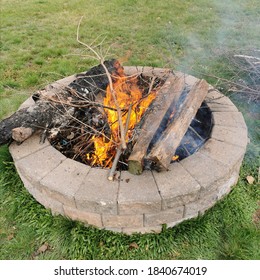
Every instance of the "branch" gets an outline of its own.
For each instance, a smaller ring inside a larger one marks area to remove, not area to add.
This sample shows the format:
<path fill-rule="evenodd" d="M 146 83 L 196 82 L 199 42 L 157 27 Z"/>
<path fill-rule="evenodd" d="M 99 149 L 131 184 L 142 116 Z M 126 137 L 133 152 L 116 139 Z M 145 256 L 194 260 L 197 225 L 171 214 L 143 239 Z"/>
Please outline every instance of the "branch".
<path fill-rule="evenodd" d="M 121 155 L 123 151 L 122 143 L 121 143 L 118 148 L 111 168 L 109 172 L 108 179 L 109 181 L 113 181 L 115 172 L 117 165 L 118 162 Z M 130 121 L 131 114 L 132 108 L 132 103 L 129 108 L 126 122 L 125 133 L 124 138 L 125 138 L 127 133 Z"/>
<path fill-rule="evenodd" d="M 94 48 L 87 44 L 79 40 L 79 30 L 81 22 L 83 18 L 82 16 L 78 24 L 77 31 L 77 42 L 81 44 L 95 54 L 97 61 L 98 59 L 100 63 L 104 69 L 106 73 L 109 83 L 110 90 L 115 104 L 118 116 L 119 125 L 120 129 L 120 134 L 122 149 L 126 150 L 125 133 L 125 132 L 122 120 L 122 115 L 121 110 L 116 97 L 116 91 L 114 90 L 113 83 L 111 76 L 105 64 L 104 63 L 104 57 L 96 51 L 95 50 Z"/>

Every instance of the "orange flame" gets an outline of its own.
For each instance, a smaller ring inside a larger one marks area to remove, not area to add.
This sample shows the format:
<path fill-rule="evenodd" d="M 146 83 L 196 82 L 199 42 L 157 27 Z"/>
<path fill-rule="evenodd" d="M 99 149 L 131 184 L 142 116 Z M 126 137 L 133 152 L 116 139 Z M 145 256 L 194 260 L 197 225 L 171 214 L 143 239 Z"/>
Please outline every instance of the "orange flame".
<path fill-rule="evenodd" d="M 117 101 L 122 112 L 122 122 L 124 127 L 126 127 L 126 122 L 130 106 L 132 106 L 130 118 L 125 139 L 127 143 L 131 137 L 135 126 L 140 121 L 142 116 L 156 95 L 156 91 L 152 91 L 147 96 L 143 98 L 143 94 L 137 83 L 137 77 L 128 77 L 124 75 L 120 75 L 114 79 L 113 86 Z M 117 148 L 120 142 L 120 131 L 118 118 L 118 114 L 116 110 L 116 106 L 109 85 L 106 90 L 106 95 L 103 101 L 104 106 L 108 107 L 113 109 L 104 108 L 111 131 L 111 137 L 109 141 L 106 136 L 93 136 L 92 140 L 94 144 L 94 150 L 92 154 L 87 154 L 87 158 L 91 165 L 106 167 L 111 167 Z"/>

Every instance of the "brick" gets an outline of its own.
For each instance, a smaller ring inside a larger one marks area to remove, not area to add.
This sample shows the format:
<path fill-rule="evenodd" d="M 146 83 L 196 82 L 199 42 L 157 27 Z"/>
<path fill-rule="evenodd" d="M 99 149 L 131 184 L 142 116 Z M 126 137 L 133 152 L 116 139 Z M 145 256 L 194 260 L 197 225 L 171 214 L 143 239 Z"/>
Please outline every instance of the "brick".
<path fill-rule="evenodd" d="M 61 203 L 50 197 L 49 197 L 43 193 L 42 192 L 36 185 L 38 185 L 35 183 L 33 184 L 28 180 L 20 173 L 18 174 L 23 182 L 24 186 L 27 190 L 33 197 L 36 201 L 46 208 L 51 210 L 53 214 L 63 214 L 63 208 Z"/>
<path fill-rule="evenodd" d="M 180 206 L 173 209 L 162 211 L 152 214 L 145 214 L 144 217 L 144 223 L 145 227 L 162 225 L 163 224 L 173 223 L 174 222 L 182 219 L 183 218 L 184 210 L 184 206 Z"/>
<path fill-rule="evenodd" d="M 198 191 L 200 190 L 200 186 L 198 182 L 185 170 L 181 164 L 176 162 L 171 164 L 168 171 L 164 172 L 153 172 L 156 181 L 162 198 L 163 200 L 162 209 L 165 210 L 169 208 L 173 208 L 194 200 L 197 198 Z"/>
<path fill-rule="evenodd" d="M 90 168 L 89 166 L 80 163 L 71 159 L 67 158 L 63 162 L 44 177 L 40 182 L 42 187 L 50 197 L 56 199 L 64 204 L 72 207 L 76 207 L 74 197 L 80 186 L 84 181 L 87 173 L 89 172 Z"/>
<path fill-rule="evenodd" d="M 185 220 L 187 219 L 184 218 L 182 218 L 178 220 L 171 223 L 168 223 L 167 226 L 166 224 L 167 228 L 171 228 L 179 224 Z"/>
<path fill-rule="evenodd" d="M 103 213 L 117 214 L 117 205 L 118 187 L 119 183 L 116 181 L 108 181 L 107 177 L 108 173 L 108 170 L 96 168 L 91 168 L 83 183 L 80 186 L 78 190 L 75 195 L 75 199 L 76 205 L 79 210 L 91 212 L 95 212 L 100 214 Z"/>
<path fill-rule="evenodd" d="M 157 68 L 146 66 L 124 66 L 125 73 L 130 76 L 139 73 L 141 73 L 146 76 L 155 76 L 161 78 L 165 77 L 171 73 L 171 70 L 166 68 Z"/>
<path fill-rule="evenodd" d="M 23 158 L 16 162 L 16 166 L 17 165 L 19 169 L 26 178 L 35 182 L 35 181 L 39 181 L 49 173 L 60 164 L 61 164 L 62 161 L 66 159 L 67 158 L 51 146 L 48 146 L 36 152 L 24 158 Z"/>
<path fill-rule="evenodd" d="M 30 181 L 24 176 L 22 172 L 19 168 L 19 165 L 18 167 L 16 161 L 15 163 L 16 171 L 18 172 L 19 176 L 23 183 L 25 188 L 27 189 L 29 193 L 33 195 L 33 192 L 35 188 L 35 184 L 34 186 L 31 181 Z"/>
<path fill-rule="evenodd" d="M 143 227 L 143 215 L 117 215 L 103 214 L 102 217 L 103 225 L 106 227 L 114 228 L 133 227 Z"/>
<path fill-rule="evenodd" d="M 198 216 L 199 214 L 203 214 L 206 210 L 212 207 L 217 201 L 218 197 L 216 193 L 214 193 L 207 196 L 202 197 L 198 200 L 194 202 L 189 203 L 185 205 L 184 218 L 187 219 L 194 218 Z"/>
<path fill-rule="evenodd" d="M 184 76 L 185 80 L 185 84 L 189 85 L 187 86 L 193 86 L 198 80 L 199 82 L 199 79 L 191 75 L 187 75 L 183 73 L 180 73 L 180 76 Z"/>
<path fill-rule="evenodd" d="M 45 207 L 45 208 L 50 209 L 53 214 L 59 214 L 63 215 L 64 214 L 63 209 L 63 204 L 54 199 L 46 195 L 39 190 L 39 188 L 35 187 L 35 183 L 33 184 L 26 178 L 21 174 L 19 174 L 24 184 L 24 186 L 28 191 L 35 199 L 36 201 Z"/>
<path fill-rule="evenodd" d="M 35 103 L 32 97 L 30 97 L 26 100 L 24 101 L 26 102 L 24 102 L 20 105 L 19 110 L 25 108 L 27 108 L 35 104 Z"/>
<path fill-rule="evenodd" d="M 46 87 L 46 91 L 50 91 L 54 88 L 59 89 L 63 88 L 67 86 L 74 80 L 75 80 L 76 76 L 77 75 L 70 75 L 72 76 L 68 76 L 62 79 L 56 81 Z"/>
<path fill-rule="evenodd" d="M 236 127 L 240 129 L 243 128 L 243 129 L 247 129 L 243 116 L 241 112 L 213 112 L 212 115 L 214 124 L 217 125 L 231 127 Z"/>
<path fill-rule="evenodd" d="M 81 211 L 75 208 L 64 205 L 63 207 L 64 209 L 64 215 L 72 219 L 73 220 L 77 220 L 90 225 L 101 228 L 103 226 L 100 214 L 87 212 L 85 211 Z"/>
<path fill-rule="evenodd" d="M 122 228 L 107 227 L 106 227 L 103 229 L 117 233 L 121 233 L 123 231 Z"/>
<path fill-rule="evenodd" d="M 138 214 L 155 212 L 161 210 L 161 198 L 159 194 L 158 189 L 155 182 L 151 171 L 146 171 L 140 176 L 133 175 L 126 171 L 122 171 L 120 178 L 120 184 L 118 198 L 118 204 L 119 214 Z"/>
<path fill-rule="evenodd" d="M 217 193 L 218 199 L 220 199 L 226 195 L 231 191 L 232 186 L 234 186 L 236 184 L 239 177 L 239 175 L 237 171 L 234 171 L 227 179 L 218 186 Z"/>
<path fill-rule="evenodd" d="M 213 159 L 204 155 L 199 152 L 197 152 L 187 158 L 183 159 L 180 163 L 191 175 L 203 188 L 210 186 L 217 181 L 222 178 L 226 176 L 226 175 L 229 171 L 228 167 Z"/>
<path fill-rule="evenodd" d="M 129 235 L 136 233 L 144 234 L 149 233 L 160 233 L 162 229 L 162 226 L 153 226 L 151 227 L 146 227 L 134 228 L 126 227 L 128 228 L 124 228 L 123 227 L 122 232 Z"/>
<path fill-rule="evenodd" d="M 238 110 L 237 108 L 230 99 L 222 94 L 216 90 L 211 90 L 213 91 L 209 91 L 205 100 L 208 106 L 211 110 L 213 112 L 238 112 Z"/>
<path fill-rule="evenodd" d="M 22 144 L 19 145 L 15 142 L 14 142 L 10 145 L 9 150 L 14 160 L 16 161 L 34 153 L 51 145 L 50 144 L 48 141 L 45 141 L 45 143 L 41 144 L 40 141 L 39 133 L 36 133 L 33 135 L 22 143 Z"/>
<path fill-rule="evenodd" d="M 226 165 L 231 169 L 245 153 L 245 148 L 240 147 L 235 145 L 213 139 L 209 139 L 205 144 L 200 150 L 200 153 L 215 160 L 225 164 Z"/>
<path fill-rule="evenodd" d="M 214 125 L 212 131 L 211 138 L 228 143 L 238 146 L 242 147 L 246 147 L 248 143 L 248 139 L 247 130 L 242 128 Z"/>

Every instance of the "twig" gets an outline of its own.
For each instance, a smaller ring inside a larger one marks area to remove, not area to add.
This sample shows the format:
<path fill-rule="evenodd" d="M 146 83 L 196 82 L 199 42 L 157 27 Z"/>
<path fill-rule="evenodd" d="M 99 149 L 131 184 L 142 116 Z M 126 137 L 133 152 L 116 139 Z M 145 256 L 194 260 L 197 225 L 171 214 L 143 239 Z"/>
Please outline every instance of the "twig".
<path fill-rule="evenodd" d="M 120 137 L 121 141 L 122 149 L 126 149 L 125 134 L 122 118 L 121 110 L 116 97 L 116 91 L 114 90 L 113 83 L 111 76 L 105 64 L 104 63 L 104 57 L 97 52 L 94 48 L 87 44 L 79 40 L 79 30 L 81 22 L 83 18 L 82 16 L 78 24 L 77 31 L 77 42 L 81 44 L 95 54 L 97 61 L 98 59 L 100 63 L 104 69 L 106 73 L 109 83 L 109 87 L 115 104 L 118 116 L 119 125 L 120 129 Z"/>
<path fill-rule="evenodd" d="M 154 83 L 156 78 L 157 77 L 153 76 L 149 87 L 148 94 L 146 95 L 149 95 L 151 93 L 153 86 Z"/>
<path fill-rule="evenodd" d="M 115 172 L 119 159 L 121 155 L 124 150 L 121 143 L 118 148 L 116 154 L 111 168 L 109 172 L 108 179 L 109 181 L 113 181 Z M 130 121 L 131 114 L 132 108 L 132 103 L 129 107 L 126 123 L 125 129 L 125 133 L 124 138 L 125 138 L 127 133 Z"/>
<path fill-rule="evenodd" d="M 251 56 L 245 55 L 234 55 L 234 57 L 238 57 L 248 59 L 254 59 L 260 61 L 260 58 L 258 57 Z"/>

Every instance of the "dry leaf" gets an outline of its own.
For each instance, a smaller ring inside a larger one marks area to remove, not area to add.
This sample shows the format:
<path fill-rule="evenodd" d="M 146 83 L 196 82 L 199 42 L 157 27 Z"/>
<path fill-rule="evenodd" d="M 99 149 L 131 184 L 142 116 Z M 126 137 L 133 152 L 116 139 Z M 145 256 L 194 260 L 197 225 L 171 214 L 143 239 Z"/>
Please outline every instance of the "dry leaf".
<path fill-rule="evenodd" d="M 70 132 L 72 133 L 66 137 L 68 138 L 66 139 L 71 140 L 73 139 L 75 135 L 74 132 Z"/>
<path fill-rule="evenodd" d="M 7 238 L 8 241 L 13 239 L 14 237 L 14 233 L 12 233 L 8 235 Z"/>
<path fill-rule="evenodd" d="M 129 244 L 129 249 L 138 249 L 139 247 L 139 245 L 135 242 L 133 242 Z"/>
<path fill-rule="evenodd" d="M 36 252 L 37 256 L 38 255 L 43 253 L 49 249 L 49 244 L 48 243 L 44 243 Z"/>
<path fill-rule="evenodd" d="M 46 242 L 38 248 L 37 251 L 36 251 L 32 254 L 32 258 L 35 259 L 37 258 L 37 256 L 45 252 L 50 248 L 48 243 Z"/>
<path fill-rule="evenodd" d="M 250 176 L 247 176 L 246 178 L 249 184 L 253 184 L 254 180 L 255 180 L 254 177 Z"/>

